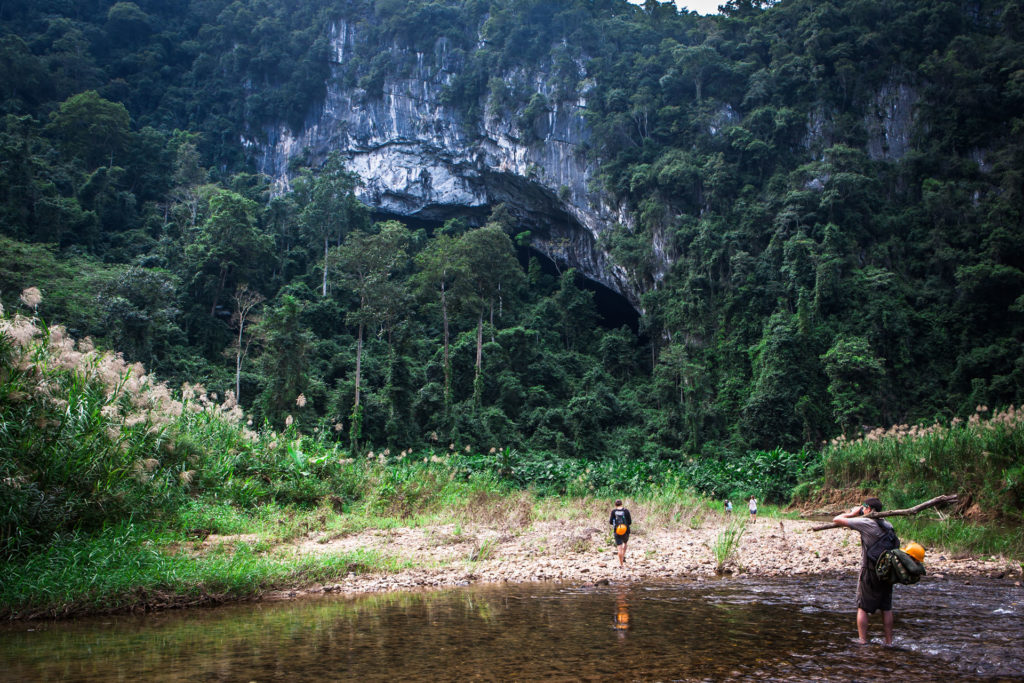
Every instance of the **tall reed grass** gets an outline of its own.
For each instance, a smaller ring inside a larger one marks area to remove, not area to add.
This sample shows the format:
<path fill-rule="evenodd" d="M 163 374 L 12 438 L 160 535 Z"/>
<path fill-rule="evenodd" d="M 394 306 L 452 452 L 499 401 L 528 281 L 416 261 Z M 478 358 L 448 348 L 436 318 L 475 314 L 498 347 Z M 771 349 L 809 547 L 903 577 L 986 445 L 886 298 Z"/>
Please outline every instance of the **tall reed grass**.
<path fill-rule="evenodd" d="M 716 563 L 716 573 L 723 574 L 728 563 L 736 560 L 742 536 L 746 529 L 746 520 L 734 518 L 729 520 L 727 526 L 716 537 L 712 543 L 712 550 Z"/>
<path fill-rule="evenodd" d="M 1024 511 L 1024 410 L 1013 407 L 991 411 L 985 406 L 978 406 L 975 413 L 967 420 L 954 419 L 947 424 L 937 423 L 924 427 L 903 425 L 873 430 L 855 441 L 839 437 L 826 446 L 822 455 L 821 486 L 827 489 L 868 488 L 884 496 L 890 508 L 911 505 L 939 494 L 958 493 L 969 505 L 975 503 L 983 514 L 1020 520 Z"/>

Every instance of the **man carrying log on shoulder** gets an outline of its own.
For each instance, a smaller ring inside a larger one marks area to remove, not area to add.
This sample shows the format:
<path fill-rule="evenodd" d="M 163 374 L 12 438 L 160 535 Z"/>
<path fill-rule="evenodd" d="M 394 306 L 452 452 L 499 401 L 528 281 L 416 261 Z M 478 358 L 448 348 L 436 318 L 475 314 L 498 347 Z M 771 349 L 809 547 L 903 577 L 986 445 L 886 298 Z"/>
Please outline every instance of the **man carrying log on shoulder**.
<path fill-rule="evenodd" d="M 860 644 L 867 644 L 869 615 L 881 609 L 885 635 L 885 645 L 892 645 L 894 616 L 892 610 L 893 585 L 880 580 L 875 570 L 875 564 L 880 551 L 896 547 L 899 543 L 892 525 L 884 519 L 863 517 L 867 514 L 882 511 L 882 504 L 878 498 L 868 498 L 861 504 L 833 518 L 834 524 L 856 530 L 860 534 L 862 546 L 862 558 L 857 593 L 857 627 Z"/>

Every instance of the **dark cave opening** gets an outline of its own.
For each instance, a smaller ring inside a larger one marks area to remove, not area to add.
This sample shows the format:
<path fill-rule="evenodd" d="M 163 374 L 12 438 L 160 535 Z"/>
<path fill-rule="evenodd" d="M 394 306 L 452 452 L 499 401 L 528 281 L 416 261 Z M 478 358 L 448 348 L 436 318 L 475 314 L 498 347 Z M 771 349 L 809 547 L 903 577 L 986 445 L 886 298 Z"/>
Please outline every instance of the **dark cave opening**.
<path fill-rule="evenodd" d="M 604 329 L 617 329 L 623 325 L 627 326 L 642 344 L 646 343 L 646 336 L 640 333 L 640 315 L 625 297 L 608 287 L 578 273 L 577 284 L 580 288 L 592 292 L 594 296 L 594 302 L 598 315 L 598 324 Z M 517 257 L 524 269 L 528 267 L 530 258 L 536 258 L 543 272 L 558 277 L 568 267 L 564 264 L 557 264 L 545 254 L 530 246 L 518 246 Z M 371 214 L 374 221 L 397 219 L 404 223 L 412 230 L 423 230 L 430 236 L 444 225 L 444 221 L 412 216 L 402 216 L 376 211 Z M 452 210 L 449 218 L 463 217 L 469 226 L 479 225 L 483 223 L 489 210 L 466 209 L 460 212 Z"/>
<path fill-rule="evenodd" d="M 640 315 L 626 298 L 605 285 L 590 279 L 578 273 L 577 286 L 594 294 L 594 302 L 598 315 L 598 323 L 605 329 L 616 329 L 626 324 L 636 337 L 640 337 Z M 546 255 L 531 247 L 518 247 L 518 258 L 525 268 L 530 258 L 536 258 L 544 273 L 558 277 L 566 268 L 561 268 Z"/>

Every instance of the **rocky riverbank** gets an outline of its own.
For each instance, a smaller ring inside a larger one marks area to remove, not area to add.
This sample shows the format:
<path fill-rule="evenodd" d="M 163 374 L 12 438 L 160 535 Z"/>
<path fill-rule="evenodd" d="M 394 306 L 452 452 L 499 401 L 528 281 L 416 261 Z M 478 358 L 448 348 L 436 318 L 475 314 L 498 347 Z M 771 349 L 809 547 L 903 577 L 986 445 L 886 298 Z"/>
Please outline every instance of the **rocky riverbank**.
<path fill-rule="evenodd" d="M 533 522 L 520 530 L 499 525 L 463 524 L 373 530 L 332 538 L 314 534 L 276 551 L 318 555 L 365 549 L 399 558 L 413 567 L 393 574 L 350 574 L 339 582 L 271 595 L 284 598 L 302 593 L 331 592 L 358 593 L 486 583 L 552 581 L 574 584 L 675 579 L 703 579 L 720 576 L 715 550 L 727 529 L 742 524 L 742 532 L 734 552 L 721 568 L 722 575 L 811 575 L 831 573 L 855 574 L 861 557 L 857 533 L 842 528 L 813 532 L 810 528 L 821 522 L 762 517 L 753 523 L 744 514 L 730 517 L 713 514 L 689 520 L 687 524 L 634 525 L 628 548 L 626 567 L 619 567 L 606 519 L 594 517 Z M 948 575 L 999 578 L 1022 585 L 1022 565 L 1003 558 L 982 558 L 944 552 L 941 548 L 929 548 L 925 561 L 929 580 L 940 580 Z"/>

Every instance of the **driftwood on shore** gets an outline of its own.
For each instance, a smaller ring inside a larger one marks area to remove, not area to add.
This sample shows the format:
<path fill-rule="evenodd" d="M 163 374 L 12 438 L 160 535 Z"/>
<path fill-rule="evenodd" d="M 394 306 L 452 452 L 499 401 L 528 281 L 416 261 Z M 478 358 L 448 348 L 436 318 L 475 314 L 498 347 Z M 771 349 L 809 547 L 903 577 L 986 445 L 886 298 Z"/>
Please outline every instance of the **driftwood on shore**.
<path fill-rule="evenodd" d="M 874 512 L 862 516 L 868 518 L 879 518 L 895 516 L 907 516 L 915 514 L 925 509 L 941 504 L 958 502 L 958 497 L 955 495 L 945 495 L 939 496 L 910 508 L 905 509 Z M 832 528 L 840 528 L 841 525 L 834 523 L 829 523 L 810 528 L 813 531 L 819 531 Z"/>

